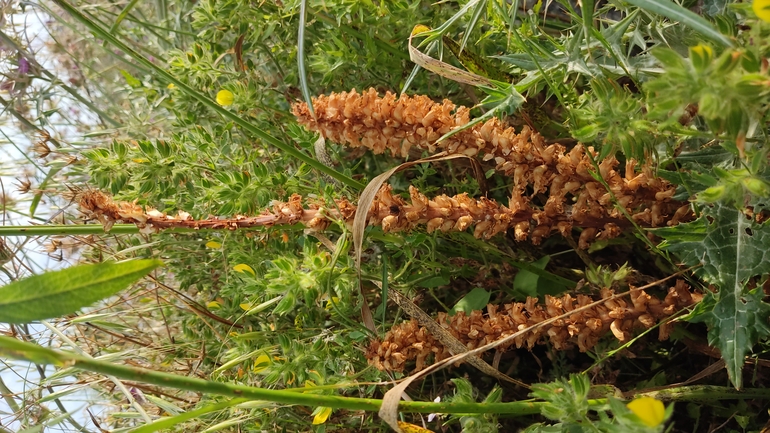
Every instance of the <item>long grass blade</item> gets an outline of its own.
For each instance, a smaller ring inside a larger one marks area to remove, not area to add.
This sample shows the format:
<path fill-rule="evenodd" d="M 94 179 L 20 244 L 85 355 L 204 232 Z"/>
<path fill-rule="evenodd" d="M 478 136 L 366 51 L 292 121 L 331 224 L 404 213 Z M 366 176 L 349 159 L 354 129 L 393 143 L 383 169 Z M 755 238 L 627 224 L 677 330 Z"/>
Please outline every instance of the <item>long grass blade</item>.
<path fill-rule="evenodd" d="M 297 60 L 300 88 L 304 99 L 312 116 L 315 118 L 315 115 L 308 83 L 306 70 L 305 69 L 305 34 L 307 6 L 307 0 L 302 0 L 300 4 L 299 24 L 298 37 Z"/>

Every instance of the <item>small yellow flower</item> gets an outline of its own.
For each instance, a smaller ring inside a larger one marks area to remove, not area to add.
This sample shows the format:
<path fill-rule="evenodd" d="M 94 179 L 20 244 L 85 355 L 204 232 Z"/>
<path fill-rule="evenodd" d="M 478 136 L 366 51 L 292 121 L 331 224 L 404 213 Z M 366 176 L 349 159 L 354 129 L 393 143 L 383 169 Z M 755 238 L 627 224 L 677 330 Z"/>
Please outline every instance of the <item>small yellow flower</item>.
<path fill-rule="evenodd" d="M 332 407 L 319 407 L 313 412 L 314 416 L 312 424 L 314 425 L 323 424 L 328 419 L 332 412 Z"/>
<path fill-rule="evenodd" d="M 398 425 L 404 433 L 433 433 L 433 431 L 416 425 L 400 421 L 398 421 Z"/>
<path fill-rule="evenodd" d="M 233 267 L 235 271 L 243 273 L 247 272 L 254 276 L 255 276 L 255 271 L 249 265 L 241 263 Z"/>
<path fill-rule="evenodd" d="M 332 297 L 332 298 L 326 301 L 326 305 L 325 308 L 327 311 L 331 311 L 334 305 L 339 303 L 339 298 L 337 297 Z"/>
<path fill-rule="evenodd" d="M 175 84 L 173 83 L 171 83 L 167 85 L 167 89 L 173 89 L 175 88 Z"/>
<path fill-rule="evenodd" d="M 762 20 L 766 22 L 770 22 L 770 0 L 754 0 L 753 5 L 752 3 L 753 10 L 757 16 Z"/>
<path fill-rule="evenodd" d="M 228 106 L 233 104 L 234 100 L 234 95 L 231 91 L 227 90 L 220 90 L 216 96 L 216 101 L 219 105 L 224 106 Z"/>
<path fill-rule="evenodd" d="M 665 408 L 663 402 L 651 397 L 641 397 L 627 404 L 628 409 L 638 416 L 644 424 L 650 427 L 655 427 L 659 425 L 664 421 L 665 415 Z"/>
<path fill-rule="evenodd" d="M 255 360 L 253 368 L 252 367 L 253 372 L 257 373 L 267 368 L 271 363 L 270 357 L 266 354 L 262 354 Z"/>
<path fill-rule="evenodd" d="M 222 244 L 218 242 L 214 241 L 210 241 L 206 243 L 205 246 L 212 249 L 218 249 L 222 247 Z"/>

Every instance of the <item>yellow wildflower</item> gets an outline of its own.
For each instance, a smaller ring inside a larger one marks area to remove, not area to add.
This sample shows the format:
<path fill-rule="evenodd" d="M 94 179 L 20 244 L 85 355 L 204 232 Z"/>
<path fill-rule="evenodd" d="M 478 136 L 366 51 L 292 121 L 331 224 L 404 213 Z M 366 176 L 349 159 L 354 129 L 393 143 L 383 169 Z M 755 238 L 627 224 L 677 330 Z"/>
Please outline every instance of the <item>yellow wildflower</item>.
<path fill-rule="evenodd" d="M 312 424 L 314 425 L 323 424 L 328 419 L 332 412 L 332 407 L 317 407 L 313 413 L 314 416 Z"/>
<path fill-rule="evenodd" d="M 770 0 L 754 0 L 753 5 L 752 3 L 753 10 L 757 17 L 766 22 L 770 22 Z"/>
<path fill-rule="evenodd" d="M 249 265 L 241 263 L 242 264 L 235 265 L 233 268 L 235 271 L 243 273 L 247 272 L 255 276 L 255 271 Z"/>
<path fill-rule="evenodd" d="M 627 404 L 628 409 L 638 416 L 644 424 L 650 427 L 655 427 L 661 424 L 665 418 L 665 408 L 662 402 L 652 397 L 641 397 Z"/>
<path fill-rule="evenodd" d="M 218 92 L 216 96 L 216 101 L 219 105 L 224 106 L 228 106 L 233 104 L 234 100 L 234 95 L 231 91 L 222 89 Z"/>

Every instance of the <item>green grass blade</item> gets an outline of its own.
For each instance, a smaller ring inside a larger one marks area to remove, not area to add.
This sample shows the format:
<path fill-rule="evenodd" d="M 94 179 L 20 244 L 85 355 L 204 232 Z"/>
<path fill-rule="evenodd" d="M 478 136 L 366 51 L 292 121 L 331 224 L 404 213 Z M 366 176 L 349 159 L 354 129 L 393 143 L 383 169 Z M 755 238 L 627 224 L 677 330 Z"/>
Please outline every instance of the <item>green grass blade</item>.
<path fill-rule="evenodd" d="M 646 11 L 651 12 L 681 23 L 700 33 L 712 41 L 717 43 L 725 47 L 733 46 L 733 42 L 728 38 L 713 27 L 707 20 L 693 12 L 670 0 L 628 0 L 629 3 Z"/>
<path fill-rule="evenodd" d="M 131 0 L 122 10 L 109 30 L 111 34 L 115 34 L 123 20 L 127 17 L 131 10 L 135 7 L 139 0 Z"/>
<path fill-rule="evenodd" d="M 345 185 L 360 191 L 365 185 L 325 165 L 319 161 L 288 144 L 278 139 L 228 110 L 218 105 L 212 98 L 197 91 L 125 44 L 105 29 L 81 13 L 79 9 L 64 0 L 55 0 L 56 4 L 67 12 L 76 20 L 88 28 L 98 37 L 103 39 L 130 56 L 142 66 L 154 72 L 161 80 L 174 85 L 190 96 L 196 99 L 208 108 L 262 140 L 319 171 L 330 176 Z"/>
<path fill-rule="evenodd" d="M 209 394 L 256 400 L 270 401 L 275 403 L 315 407 L 322 406 L 352 410 L 378 411 L 383 400 L 374 399 L 315 394 L 286 390 L 276 390 L 207 380 L 115 364 L 65 352 L 51 350 L 34 344 L 20 341 L 10 337 L 0 336 L 0 356 L 46 364 L 65 365 L 79 369 L 113 376 L 121 379 L 141 382 L 160 386 Z M 469 413 L 473 414 L 498 413 L 513 416 L 530 415 L 540 413 L 541 408 L 550 403 L 527 401 L 517 401 L 502 403 L 483 403 L 403 401 L 399 404 L 399 410 L 406 412 L 421 413 Z M 598 406 L 607 403 L 605 399 L 588 401 L 590 406 Z"/>
<path fill-rule="evenodd" d="M 424 40 L 421 45 L 440 39 L 443 34 L 447 32 L 450 27 L 470 10 L 476 6 L 481 0 L 471 0 L 466 4 L 458 11 L 451 17 L 440 26 L 436 28 L 431 31 L 431 35 Z"/>
<path fill-rule="evenodd" d="M 306 18 L 307 0 L 302 0 L 300 4 L 298 39 L 298 45 L 297 60 L 299 79 L 301 91 L 310 112 L 315 119 L 315 115 L 308 83 L 307 78 L 307 74 L 305 68 L 305 36 Z"/>
<path fill-rule="evenodd" d="M 38 188 L 30 204 L 29 217 L 34 218 L 37 208 L 42 198 L 44 192 L 48 184 L 54 177 L 63 167 L 52 167 L 47 174 L 45 178 Z"/>
<path fill-rule="evenodd" d="M 159 260 L 134 260 L 120 263 L 109 262 L 96 264 L 80 265 L 65 269 L 32 276 L 0 288 L 0 322 L 11 323 L 25 323 L 70 314 L 95 302 L 117 293 L 162 264 Z"/>

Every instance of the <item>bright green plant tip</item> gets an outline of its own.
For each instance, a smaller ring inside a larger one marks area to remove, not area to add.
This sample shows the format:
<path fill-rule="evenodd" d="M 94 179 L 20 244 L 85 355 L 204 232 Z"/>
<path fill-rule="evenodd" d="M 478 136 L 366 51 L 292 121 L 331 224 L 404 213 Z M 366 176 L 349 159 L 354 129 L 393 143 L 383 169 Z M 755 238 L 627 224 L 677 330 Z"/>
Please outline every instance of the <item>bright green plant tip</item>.
<path fill-rule="evenodd" d="M 119 263 L 109 262 L 76 266 L 66 269 L 29 277 L 0 288 L 0 322 L 11 323 L 24 323 L 71 314 L 100 300 L 113 295 L 124 289 L 162 264 L 159 260 L 133 260 Z"/>
<path fill-rule="evenodd" d="M 663 402 L 651 397 L 641 397 L 627 404 L 628 409 L 632 411 L 646 425 L 650 427 L 655 427 L 661 424 L 665 418 L 665 408 Z"/>

